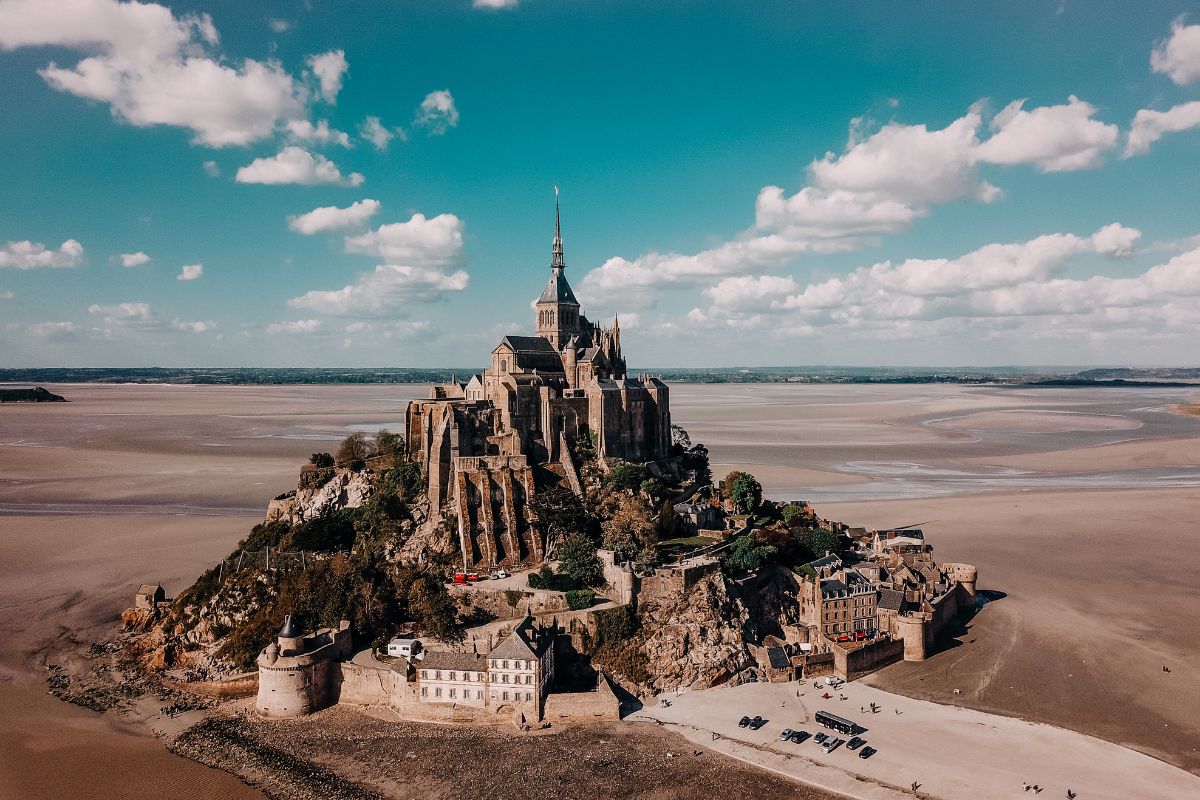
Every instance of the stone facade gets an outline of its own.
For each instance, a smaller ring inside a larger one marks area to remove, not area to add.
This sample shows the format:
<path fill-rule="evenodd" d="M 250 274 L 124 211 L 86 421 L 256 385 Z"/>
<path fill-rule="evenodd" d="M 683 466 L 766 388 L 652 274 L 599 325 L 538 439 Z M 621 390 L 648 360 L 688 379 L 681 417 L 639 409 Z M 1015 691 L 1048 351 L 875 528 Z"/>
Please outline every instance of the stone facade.
<path fill-rule="evenodd" d="M 267 646 L 258 657 L 259 682 L 256 707 L 263 716 L 278 718 L 299 717 L 336 703 L 341 676 L 340 662 L 351 655 L 352 639 L 349 621 L 342 621 L 337 628 L 325 628 L 309 633 L 301 632 L 289 615 L 275 642 Z"/>
<path fill-rule="evenodd" d="M 433 387 L 428 399 L 411 403 L 406 413 L 406 440 L 410 458 L 424 466 L 427 481 L 426 490 L 435 519 L 444 509 L 457 515 L 464 568 L 477 569 L 540 563 L 551 545 L 528 505 L 537 489 L 561 481 L 578 493 L 581 489 L 571 451 L 592 446 L 602 465 L 617 460 L 652 463 L 670 457 L 671 423 L 668 386 L 653 376 L 628 377 L 617 319 L 609 330 L 587 319 L 566 278 L 557 210 L 550 279 L 535 305 L 535 336 L 506 335 L 492 351 L 490 367 L 466 381 Z"/>

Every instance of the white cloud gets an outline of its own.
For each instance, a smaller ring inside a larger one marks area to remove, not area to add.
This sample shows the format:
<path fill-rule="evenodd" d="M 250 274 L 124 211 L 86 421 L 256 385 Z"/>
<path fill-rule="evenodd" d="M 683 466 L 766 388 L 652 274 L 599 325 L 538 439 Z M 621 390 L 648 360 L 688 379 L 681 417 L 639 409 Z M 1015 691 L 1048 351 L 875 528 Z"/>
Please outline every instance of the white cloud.
<path fill-rule="evenodd" d="M 1179 132 L 1200 126 L 1200 101 L 1192 101 L 1177 105 L 1166 111 L 1158 111 L 1147 109 L 1140 110 L 1136 113 L 1129 132 L 1124 153 L 1125 158 L 1147 152 L 1152 144 L 1166 134 Z"/>
<path fill-rule="evenodd" d="M 218 35 L 208 14 L 191 14 L 177 17 L 165 6 L 112 0 L 74 0 L 69 3 L 43 0 L 6 0 L 0 4 L 0 49 L 51 46 L 83 51 L 89 55 L 68 67 L 52 62 L 38 72 L 53 89 L 109 104 L 115 117 L 135 126 L 171 125 L 192 129 L 195 142 L 210 146 L 244 145 L 271 136 L 279 120 L 299 117 L 307 101 L 306 92 L 278 63 L 247 59 L 231 67 L 217 50 Z"/>
<path fill-rule="evenodd" d="M 58 268 L 75 267 L 82 261 L 84 250 L 81 244 L 72 238 L 62 243 L 57 250 L 47 249 L 44 244 L 28 241 L 10 241 L 0 248 L 0 268 L 13 268 L 23 270 L 43 268 Z"/>
<path fill-rule="evenodd" d="M 289 20 L 276 18 L 271 18 L 266 22 L 271 30 L 276 33 L 283 33 L 293 28 L 295 23 Z"/>
<path fill-rule="evenodd" d="M 47 322 L 32 323 L 26 326 L 26 330 L 33 336 L 51 341 L 72 341 L 80 339 L 82 335 L 82 329 L 74 323 L 69 321 Z"/>
<path fill-rule="evenodd" d="M 321 120 L 315 125 L 304 119 L 289 120 L 286 126 L 287 130 L 292 138 L 298 141 L 315 144 L 334 144 L 348 148 L 352 146 L 349 135 L 342 131 L 331 128 L 327 120 Z"/>
<path fill-rule="evenodd" d="M 415 213 L 408 222 L 386 224 L 359 236 L 348 236 L 345 241 L 346 252 L 373 256 L 386 260 L 372 272 L 360 274 L 354 282 L 337 290 L 314 290 L 288 301 L 292 308 L 303 308 L 334 316 L 373 317 L 391 314 L 406 304 L 434 302 L 443 299 L 447 293 L 462 291 L 468 286 L 469 274 L 461 269 L 449 272 L 462 259 L 463 225 L 458 217 L 447 213 L 430 218 Z"/>
<path fill-rule="evenodd" d="M 459 120 L 459 114 L 452 96 L 448 89 L 430 92 L 420 104 L 413 122 L 414 127 L 422 128 L 431 136 L 441 135 L 457 125 Z"/>
<path fill-rule="evenodd" d="M 1151 53 L 1150 63 L 1154 72 L 1168 75 L 1178 85 L 1186 85 L 1200 78 L 1200 25 L 1185 25 L 1182 15 L 1172 23 L 1170 36 L 1156 44 Z"/>
<path fill-rule="evenodd" d="M 779 268 L 803 255 L 853 250 L 873 241 L 873 237 L 904 231 L 938 204 L 964 199 L 990 203 L 1000 195 L 1000 189 L 979 178 L 979 163 L 1032 164 L 1047 172 L 1096 166 L 1102 152 L 1117 143 L 1118 127 L 1092 119 L 1096 109 L 1072 96 L 1067 104 L 1024 110 L 1024 100 L 1009 104 L 992 122 L 993 136 L 981 142 L 978 134 L 984 120 L 980 103 L 942 129 L 930 130 L 927 126 L 889 123 L 871 133 L 866 119 L 855 118 L 844 153 L 829 153 L 809 165 L 809 184 L 789 197 L 779 186 L 766 186 L 757 194 L 754 225 L 729 241 L 692 255 L 650 252 L 632 260 L 615 256 L 584 276 L 579 293 L 591 305 L 611 307 L 613 303 L 628 303 L 627 290 L 635 288 L 640 304 L 654 305 L 657 289 L 712 284 L 714 280 Z"/>
<path fill-rule="evenodd" d="M 240 183 L 277 185 L 286 184 L 314 185 L 319 184 L 339 184 L 349 186 L 360 186 L 364 177 L 358 173 L 351 173 L 344 178 L 335 163 L 319 154 L 315 155 L 300 147 L 288 146 L 272 157 L 256 159 L 248 165 L 239 168 L 236 174 L 236 181 Z"/>
<path fill-rule="evenodd" d="M 510 9 L 515 8 L 519 5 L 519 0 L 473 0 L 473 8 L 494 10 L 499 9 Z"/>
<path fill-rule="evenodd" d="M 760 276 L 737 276 L 724 279 L 704 292 L 716 306 L 732 309 L 752 310 L 757 308 L 768 307 L 774 302 L 798 291 L 798 286 L 791 277 L 762 275 Z"/>
<path fill-rule="evenodd" d="M 361 138 L 372 143 L 376 149 L 382 151 L 387 149 L 392 139 L 398 137 L 402 141 L 407 141 L 407 135 L 402 128 L 390 129 L 383 125 L 380 118 L 376 116 L 367 116 L 359 127 L 359 134 Z"/>
<path fill-rule="evenodd" d="M 925 206 L 970 196 L 986 199 L 995 191 L 979 181 L 974 166 L 974 153 L 978 143 L 977 132 L 982 120 L 980 111 L 975 108 L 943 129 L 931 131 L 923 124 L 916 125 L 888 124 L 869 137 L 852 145 L 840 156 L 830 153 L 810 165 L 813 184 L 827 191 L 844 191 L 853 193 L 866 201 L 893 201 L 915 206 Z"/>
<path fill-rule="evenodd" d="M 1023 109 L 1024 100 L 1013 101 L 992 119 L 993 135 L 975 150 L 979 160 L 996 164 L 1035 164 L 1044 172 L 1067 171 L 1091 168 L 1099 164 L 1102 153 L 1116 145 L 1119 132 L 1117 126 L 1091 119 L 1097 110 L 1090 104 L 1070 95 L 1067 105 L 1046 106 L 1027 111 Z"/>
<path fill-rule="evenodd" d="M 0 300 L 11 300 L 15 298 L 15 294 L 10 290 L 0 290 Z"/>
<path fill-rule="evenodd" d="M 198 334 L 213 330 L 217 325 L 211 321 L 198 321 L 166 320 L 154 311 L 147 302 L 123 302 L 109 305 L 93 304 L 88 307 L 89 313 L 102 318 L 104 324 L 113 328 L 152 332 L 173 332 Z"/>
<path fill-rule="evenodd" d="M 306 61 L 312 71 L 317 77 L 322 98 L 327 102 L 331 103 L 335 102 L 342 85 L 343 78 L 348 68 L 348 64 L 343 50 L 334 50 L 326 53 L 309 56 Z"/>
<path fill-rule="evenodd" d="M 311 319 L 301 320 L 273 323 L 267 325 L 266 332 L 271 335 L 282 334 L 300 334 L 313 333 L 319 331 L 322 325 L 321 320 Z"/>
<path fill-rule="evenodd" d="M 176 279 L 180 281 L 190 281 L 198 279 L 202 276 L 204 268 L 202 264 L 184 265 Z"/>
<path fill-rule="evenodd" d="M 455 263 L 460 259 L 463 242 L 463 222 L 454 214 L 442 214 L 429 218 L 417 212 L 406 222 L 385 224 L 364 234 L 346 238 L 345 245 L 346 252 L 379 257 L 392 263 L 419 266 L 444 267 Z"/>
<path fill-rule="evenodd" d="M 306 309 L 333 316 L 353 316 L 362 317 L 381 316 L 393 313 L 402 306 L 414 302 L 433 302 L 443 299 L 447 293 L 462 291 L 467 287 L 469 275 L 461 270 L 448 274 L 439 269 L 423 267 L 383 264 L 376 267 L 374 272 L 361 274 L 355 282 L 338 290 L 324 291 L 312 291 L 288 301 L 289 307 Z"/>
<path fill-rule="evenodd" d="M 155 317 L 148 303 L 141 302 L 125 302 L 116 304 L 108 305 L 93 304 L 88 307 L 89 314 L 103 316 L 107 322 L 120 324 L 147 323 L 154 321 Z"/>
<path fill-rule="evenodd" d="M 356 227 L 364 224 L 380 210 L 380 202 L 371 198 L 356 202 L 345 208 L 330 206 L 317 208 L 304 214 L 288 217 L 288 227 L 295 232 L 307 235 Z"/>
<path fill-rule="evenodd" d="M 145 252 L 138 251 L 133 253 L 124 253 L 119 255 L 121 265 L 126 268 L 136 267 L 148 263 L 151 259 Z"/>
<path fill-rule="evenodd" d="M 371 341 L 384 340 L 388 341 L 397 340 L 405 340 L 423 337 L 429 333 L 431 329 L 430 323 L 426 321 L 402 320 L 380 321 L 364 321 L 360 320 L 346 324 L 343 329 L 343 333 L 357 338 L 350 342 L 362 341 L 361 336 L 366 335 Z"/>
<path fill-rule="evenodd" d="M 206 160 L 202 166 L 206 174 L 210 177 L 219 177 L 220 173 L 220 168 L 216 161 L 212 160 Z"/>

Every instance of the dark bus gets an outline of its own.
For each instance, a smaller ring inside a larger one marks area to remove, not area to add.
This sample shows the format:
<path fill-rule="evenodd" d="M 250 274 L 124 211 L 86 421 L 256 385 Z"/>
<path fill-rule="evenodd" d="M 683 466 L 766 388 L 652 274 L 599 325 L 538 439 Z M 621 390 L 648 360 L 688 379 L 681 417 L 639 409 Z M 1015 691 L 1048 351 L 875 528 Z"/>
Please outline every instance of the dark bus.
<path fill-rule="evenodd" d="M 824 727 L 849 735 L 854 734 L 858 729 L 857 724 L 837 715 L 824 711 L 817 711 L 815 715 L 815 721 Z"/>

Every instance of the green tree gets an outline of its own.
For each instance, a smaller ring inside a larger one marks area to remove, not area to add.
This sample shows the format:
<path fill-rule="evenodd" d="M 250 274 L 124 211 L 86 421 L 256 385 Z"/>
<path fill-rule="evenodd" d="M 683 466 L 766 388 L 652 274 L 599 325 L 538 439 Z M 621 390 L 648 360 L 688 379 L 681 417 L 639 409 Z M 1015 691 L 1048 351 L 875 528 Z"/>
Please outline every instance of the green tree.
<path fill-rule="evenodd" d="M 652 477 L 647 468 L 638 464 L 622 463 L 613 467 L 604 478 L 604 487 L 613 490 L 639 491 L 643 483 Z"/>
<path fill-rule="evenodd" d="M 756 571 L 775 555 L 777 551 L 775 547 L 761 542 L 752 535 L 746 535 L 738 538 L 731 547 L 726 562 L 735 569 L 750 571 Z"/>
<path fill-rule="evenodd" d="M 566 600 L 570 610 L 582 610 L 588 608 L 593 604 L 595 597 L 595 593 L 589 589 L 582 589 L 580 590 L 572 590 L 566 592 Z"/>
<path fill-rule="evenodd" d="M 762 503 L 762 488 L 759 482 L 749 473 L 738 471 L 732 471 L 726 476 L 724 485 L 737 511 L 744 514 L 754 513 Z"/>
<path fill-rule="evenodd" d="M 335 458 L 337 465 L 359 470 L 365 461 L 371 454 L 371 449 L 364 434 L 360 432 L 355 432 L 345 438 L 339 446 Z"/>
<path fill-rule="evenodd" d="M 596 546 L 588 537 L 581 534 L 572 534 L 565 539 L 559 549 L 559 568 L 561 573 L 580 586 L 594 586 L 603 582 L 603 568 L 596 552 Z"/>
<path fill-rule="evenodd" d="M 332 467 L 335 463 L 333 456 L 331 454 L 324 452 L 319 453 L 314 453 L 310 455 L 309 462 L 319 468 Z"/>
<path fill-rule="evenodd" d="M 812 528 L 814 529 L 801 531 L 798 536 L 801 545 L 806 549 L 813 559 L 823 557 L 827 552 L 832 553 L 838 552 L 839 536 L 832 531 L 821 528 Z"/>
<path fill-rule="evenodd" d="M 504 590 L 504 596 L 507 604 L 510 608 L 513 616 L 515 618 L 516 610 L 524 596 L 524 593 L 518 590 L 510 589 Z M 532 579 L 533 575 L 530 576 Z"/>
<path fill-rule="evenodd" d="M 683 534 L 683 520 L 675 510 L 670 500 L 664 500 L 655 522 L 655 534 L 658 540 L 662 541 L 677 538 Z"/>
<path fill-rule="evenodd" d="M 560 537 L 575 533 L 582 533 L 590 537 L 594 534 L 595 524 L 584 508 L 583 504 L 569 487 L 558 485 L 542 491 L 536 492 L 530 502 L 530 506 L 536 515 L 540 525 L 548 537 Z"/>
<path fill-rule="evenodd" d="M 391 433 L 388 429 L 381 429 L 374 435 L 374 455 L 389 457 L 398 460 L 404 459 L 405 439 L 398 434 Z"/>
<path fill-rule="evenodd" d="M 789 503 L 783 507 L 782 515 L 784 523 L 790 528 L 806 528 L 811 527 L 813 519 L 809 509 L 804 503 Z"/>
<path fill-rule="evenodd" d="M 458 623 L 456 606 L 445 587 L 440 581 L 429 575 L 423 574 L 413 580 L 408 590 L 407 598 L 409 615 L 423 626 L 424 631 L 438 640 L 448 642 L 461 641 L 464 633 Z"/>

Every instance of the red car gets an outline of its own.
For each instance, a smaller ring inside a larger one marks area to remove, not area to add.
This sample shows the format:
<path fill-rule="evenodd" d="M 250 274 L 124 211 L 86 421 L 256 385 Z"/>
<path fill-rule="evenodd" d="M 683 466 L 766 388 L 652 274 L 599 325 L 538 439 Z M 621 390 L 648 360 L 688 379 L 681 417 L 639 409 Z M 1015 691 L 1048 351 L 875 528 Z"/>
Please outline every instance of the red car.
<path fill-rule="evenodd" d="M 466 582 L 478 582 L 480 579 L 480 575 L 476 572 L 471 572 L 466 574 Z"/>
<path fill-rule="evenodd" d="M 462 584 L 467 582 L 467 575 L 464 573 L 456 572 L 453 577 L 453 583 L 458 584 Z"/>
<path fill-rule="evenodd" d="M 847 642 L 851 641 L 850 635 L 842 634 L 837 637 L 837 642 Z"/>
<path fill-rule="evenodd" d="M 867 638 L 866 632 L 860 631 L 855 634 L 855 640 L 863 640 Z"/>

